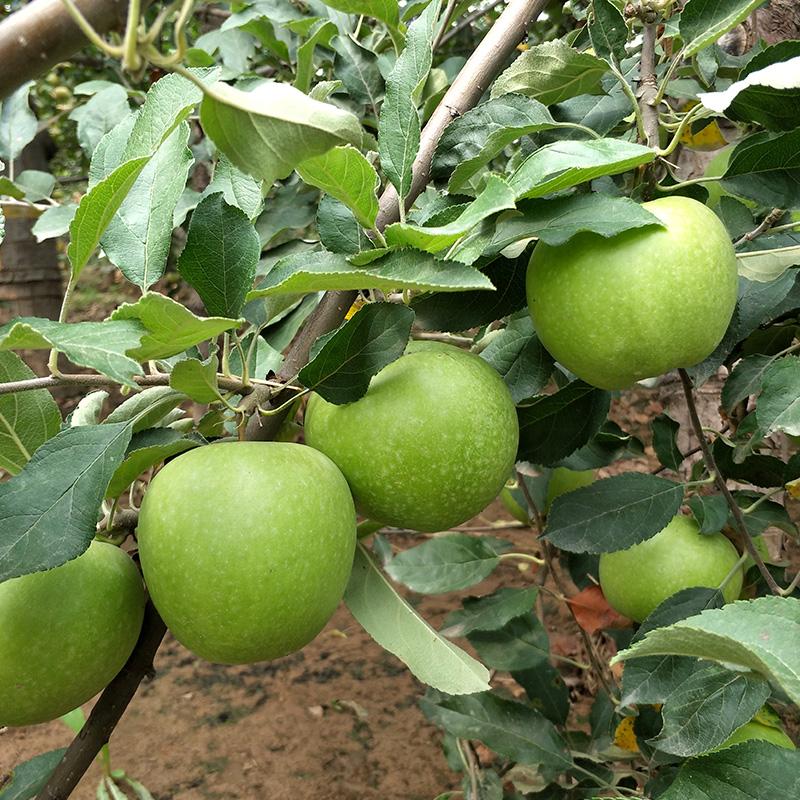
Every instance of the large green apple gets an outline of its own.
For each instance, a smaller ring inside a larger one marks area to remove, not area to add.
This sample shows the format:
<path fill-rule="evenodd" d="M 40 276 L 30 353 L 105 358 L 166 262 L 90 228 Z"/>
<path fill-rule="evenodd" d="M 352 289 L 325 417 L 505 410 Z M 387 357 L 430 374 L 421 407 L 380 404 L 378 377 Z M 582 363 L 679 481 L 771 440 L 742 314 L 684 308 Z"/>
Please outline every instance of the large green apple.
<path fill-rule="evenodd" d="M 222 442 L 190 450 L 164 466 L 152 481 L 145 494 L 139 516 L 138 537 L 143 574 L 155 606 L 176 638 L 200 657 L 219 663 L 248 663 L 280 657 L 302 648 L 317 635 L 337 609 L 350 576 L 356 540 L 356 520 L 352 497 L 344 477 L 326 456 L 304 445 L 281 442 Z"/>
<path fill-rule="evenodd" d="M 411 343 L 404 354 L 375 375 L 366 394 L 356 402 L 334 406 L 315 394 L 310 398 L 305 419 L 306 442 L 331 457 L 347 478 L 360 513 L 387 525 L 429 532 L 445 530 L 466 521 L 485 508 L 499 494 L 515 463 L 519 432 L 515 405 L 503 380 L 489 364 L 474 354 L 444 343 Z"/>
<path fill-rule="evenodd" d="M 731 542 L 722 534 L 700 535 L 698 524 L 690 517 L 677 515 L 666 527 L 653 537 L 625 550 L 601 554 L 599 561 L 599 582 L 607 601 L 617 612 L 637 622 L 642 622 L 663 601 L 681 589 L 692 587 L 718 587 L 739 561 L 739 554 Z M 723 590 L 725 601 L 730 602 L 738 598 L 742 587 L 743 577 L 741 568 L 728 582 Z"/>
<path fill-rule="evenodd" d="M 10 579 L 0 584 L 0 727 L 36 724 L 54 719 L 89 700 L 106 686 L 125 664 L 138 638 L 143 619 L 145 595 L 140 574 L 130 557 L 116 546 L 94 540 L 82 555 L 55 568 Z"/>
<path fill-rule="evenodd" d="M 604 389 L 626 389 L 638 380 L 654 377 L 678 367 L 689 367 L 705 359 L 719 344 L 729 324 L 737 298 L 737 264 L 731 241 L 721 221 L 708 207 L 687 197 L 664 197 L 642 205 L 666 225 L 632 229 L 608 238 L 592 232 L 579 233 L 563 245 L 551 246 L 539 241 L 533 252 L 527 273 L 527 295 L 532 321 L 542 343 L 564 367 L 588 383 Z"/>

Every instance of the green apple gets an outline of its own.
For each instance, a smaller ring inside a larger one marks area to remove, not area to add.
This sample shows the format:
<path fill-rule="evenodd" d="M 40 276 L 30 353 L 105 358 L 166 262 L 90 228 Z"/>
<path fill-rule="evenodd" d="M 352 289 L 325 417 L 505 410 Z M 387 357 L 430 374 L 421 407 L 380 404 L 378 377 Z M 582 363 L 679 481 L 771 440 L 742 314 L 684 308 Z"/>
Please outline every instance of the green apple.
<path fill-rule="evenodd" d="M 565 467 L 556 467 L 552 473 L 548 485 L 547 498 L 544 513 L 548 513 L 553 500 L 557 497 L 578 488 L 591 484 L 595 478 L 594 471 L 590 469 L 586 470 L 575 470 Z"/>
<path fill-rule="evenodd" d="M 625 550 L 601 554 L 599 561 L 599 582 L 608 603 L 619 613 L 641 623 L 662 602 L 681 589 L 692 587 L 717 588 L 734 568 L 739 560 L 739 554 L 731 542 L 722 534 L 701 535 L 699 525 L 690 517 L 678 515 L 655 536 Z M 728 603 L 737 599 L 742 588 L 743 574 L 740 568 L 723 588 L 723 596 Z"/>
<path fill-rule="evenodd" d="M 714 752 L 738 743 L 754 739 L 768 741 L 787 749 L 796 749 L 795 745 L 784 731 L 780 728 L 765 724 L 755 720 L 750 720 L 738 729 L 721 745 L 710 752 Z"/>
<path fill-rule="evenodd" d="M 501 491 L 515 462 L 519 433 L 515 404 L 499 373 L 477 355 L 443 343 L 411 343 L 403 355 L 380 371 L 372 380 L 368 392 L 356 402 L 334 406 L 315 394 L 309 400 L 305 420 L 306 442 L 329 456 L 345 474 L 360 512 L 387 525 L 429 532 L 445 530 L 468 520 L 485 508 Z"/>
<path fill-rule="evenodd" d="M 351 571 L 356 540 L 356 520 L 353 502 L 345 479 L 328 457 L 304 445 L 284 442 L 221 442 L 188 451 L 164 466 L 150 483 L 140 509 L 138 536 L 142 569 L 153 603 L 176 638 L 198 656 L 219 663 L 248 663 L 280 657 L 302 648 L 319 633 L 339 605 Z"/>
<path fill-rule="evenodd" d="M 559 247 L 538 242 L 530 259 L 527 277 L 527 295 L 532 321 L 542 343 L 561 365 L 588 383 L 603 389 L 626 389 L 639 380 L 654 377 L 678 367 L 689 367 L 705 359 L 719 344 L 729 324 L 737 298 L 737 264 L 733 247 L 723 224 L 709 208 L 692 199 L 680 196 L 661 198 L 642 205 L 666 225 L 632 229 L 608 238 L 592 232 L 581 232 Z"/>
<path fill-rule="evenodd" d="M 0 727 L 37 724 L 57 718 L 89 700 L 106 686 L 125 664 L 137 641 L 143 620 L 145 595 L 140 574 L 130 557 L 116 546 L 94 540 L 82 555 L 55 568 L 10 579 L 0 584 Z"/>

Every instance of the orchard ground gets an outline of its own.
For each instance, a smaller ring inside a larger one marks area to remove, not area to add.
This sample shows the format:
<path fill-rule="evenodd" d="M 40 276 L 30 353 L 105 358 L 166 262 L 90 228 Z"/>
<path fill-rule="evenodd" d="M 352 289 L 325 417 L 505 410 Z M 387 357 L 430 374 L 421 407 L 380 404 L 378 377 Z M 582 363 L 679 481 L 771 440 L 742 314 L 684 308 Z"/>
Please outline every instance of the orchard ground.
<path fill-rule="evenodd" d="M 195 657 L 168 634 L 156 657 L 154 678 L 144 682 L 111 738 L 111 765 L 144 784 L 156 800 L 262 800 L 286 800 L 309 797 L 319 800 L 431 800 L 446 790 L 460 791 L 461 774 L 450 769 L 442 748 L 442 732 L 426 721 L 417 704 L 426 690 L 397 659 L 378 646 L 341 605 L 324 631 L 306 649 L 282 659 L 245 666 L 219 666 Z M 635 388 L 614 401 L 611 418 L 646 443 L 645 457 L 616 463 L 598 477 L 622 470 L 652 471 L 659 467 L 649 445 L 649 423 L 665 408 L 664 390 Z M 514 562 L 503 561 L 488 580 L 461 592 L 424 597 L 399 588 L 433 626 L 438 628 L 466 595 L 488 594 L 500 586 L 524 586 L 536 581 L 536 571 L 520 571 Z M 32 756 L 70 744 L 72 732 L 58 720 L 41 725 L 0 731 L 0 774 Z M 540 610 L 554 653 L 585 664 L 588 658 L 577 627 L 567 605 L 542 592 Z M 482 530 L 509 539 L 528 553 L 535 547 L 535 532 L 515 524 L 498 501 L 460 529 Z M 599 685 L 593 675 L 556 660 L 556 666 L 570 689 L 572 707 L 570 729 L 588 726 L 588 712 Z M 85 296 L 80 316 L 102 318 L 107 312 L 104 303 L 115 290 L 114 272 L 99 272 L 97 293 Z M 102 773 L 95 763 L 71 796 L 76 800 L 92 800 Z M 426 534 L 394 534 L 389 541 L 397 551 L 425 541 Z M 600 633 L 593 635 L 604 660 L 615 653 L 612 641 Z M 798 742 L 800 718 L 784 720 L 787 733 Z M 705 412 L 712 423 L 717 403 L 711 394 Z M 800 549 L 791 544 L 794 569 L 800 567 Z M 490 763 L 492 754 L 480 745 L 476 755 Z M 523 693 L 509 680 L 507 691 Z M 800 518 L 797 502 L 790 511 Z M 65 414 L 73 403 L 65 399 Z M 567 580 L 569 594 L 577 592 Z"/>

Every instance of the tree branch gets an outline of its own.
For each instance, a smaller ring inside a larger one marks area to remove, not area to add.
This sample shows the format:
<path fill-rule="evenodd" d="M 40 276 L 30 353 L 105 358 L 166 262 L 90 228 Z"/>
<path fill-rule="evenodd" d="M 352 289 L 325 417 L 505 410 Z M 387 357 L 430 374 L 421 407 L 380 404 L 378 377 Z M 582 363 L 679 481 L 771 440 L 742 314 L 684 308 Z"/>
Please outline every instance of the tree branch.
<path fill-rule="evenodd" d="M 645 22 L 643 29 L 642 48 L 640 66 L 639 88 L 637 93 L 644 132 L 647 146 L 655 150 L 659 149 L 659 122 L 658 107 L 654 103 L 658 93 L 658 87 L 655 66 L 655 46 L 657 29 L 654 22 Z M 652 200 L 656 181 L 656 161 L 652 161 L 645 166 L 643 176 L 643 191 L 642 196 L 645 201 Z"/>
<path fill-rule="evenodd" d="M 3 55 L 0 65 L 0 101 L 8 96 L 26 81 L 35 79 L 60 62 L 68 59 L 88 45 L 88 40 L 70 15 L 62 0 L 33 0 L 0 22 L 0 51 Z M 128 6 L 127 0 L 76 0 L 76 5 L 97 32 L 103 33 L 124 28 Z M 142 12 L 150 5 L 153 0 L 142 0 Z"/>

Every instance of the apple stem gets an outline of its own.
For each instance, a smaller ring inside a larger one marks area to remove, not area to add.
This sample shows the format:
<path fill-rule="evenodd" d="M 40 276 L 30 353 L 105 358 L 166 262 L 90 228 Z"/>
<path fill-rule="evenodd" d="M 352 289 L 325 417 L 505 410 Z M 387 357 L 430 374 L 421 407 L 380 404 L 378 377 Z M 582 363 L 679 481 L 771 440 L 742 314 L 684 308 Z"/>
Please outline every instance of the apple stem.
<path fill-rule="evenodd" d="M 769 588 L 772 594 L 780 596 L 782 591 L 757 551 L 747 530 L 745 519 L 742 509 L 736 502 L 728 487 L 726 482 L 719 469 L 711 452 L 699 418 L 694 398 L 692 381 L 685 369 L 679 368 L 679 373 L 685 396 L 693 430 L 700 446 L 704 461 L 709 472 L 714 478 L 715 483 L 727 502 L 741 536 L 744 549 L 749 556 L 753 559 Z"/>

